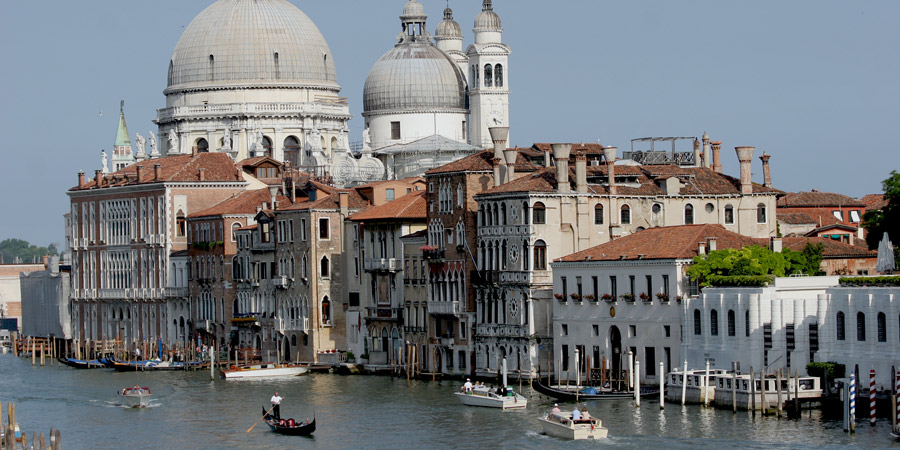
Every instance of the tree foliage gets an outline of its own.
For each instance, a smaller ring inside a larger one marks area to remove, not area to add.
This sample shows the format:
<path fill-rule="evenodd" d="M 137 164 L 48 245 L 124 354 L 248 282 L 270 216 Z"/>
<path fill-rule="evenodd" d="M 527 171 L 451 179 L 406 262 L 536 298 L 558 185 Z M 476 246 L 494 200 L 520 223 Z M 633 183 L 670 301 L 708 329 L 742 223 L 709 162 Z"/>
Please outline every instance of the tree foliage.
<path fill-rule="evenodd" d="M 52 243 L 49 247 L 38 247 L 20 239 L 6 239 L 0 243 L 0 257 L 4 263 L 9 264 L 18 262 L 25 263 L 41 263 L 43 255 L 56 255 L 56 248 Z"/>
<path fill-rule="evenodd" d="M 870 249 L 876 250 L 886 231 L 895 245 L 895 256 L 898 256 L 897 245 L 900 241 L 900 174 L 894 169 L 889 177 L 882 182 L 882 186 L 886 203 L 882 209 L 867 212 L 863 217 L 863 221 L 862 225 L 867 231 L 866 240 Z"/>
<path fill-rule="evenodd" d="M 694 258 L 694 264 L 687 269 L 687 273 L 692 279 L 700 281 L 702 286 L 720 285 L 724 282 L 740 285 L 747 283 L 737 283 L 738 277 L 747 277 L 749 285 L 756 285 L 767 277 L 781 277 L 792 274 L 818 275 L 822 273 L 820 268 L 824 246 L 820 244 L 807 244 L 802 251 L 798 252 L 787 249 L 779 253 L 760 246 L 748 246 L 741 249 L 726 249 L 713 251 L 704 256 L 698 256 Z"/>

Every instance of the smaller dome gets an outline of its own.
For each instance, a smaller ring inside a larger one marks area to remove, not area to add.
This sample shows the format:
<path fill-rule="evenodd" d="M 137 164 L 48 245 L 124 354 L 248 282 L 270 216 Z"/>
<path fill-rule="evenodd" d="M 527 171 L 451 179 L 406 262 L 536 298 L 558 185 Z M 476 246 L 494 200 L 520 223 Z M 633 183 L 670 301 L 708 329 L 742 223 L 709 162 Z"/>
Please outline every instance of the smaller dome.
<path fill-rule="evenodd" d="M 462 30 L 459 24 L 454 20 L 452 10 L 453 9 L 447 8 L 444 11 L 444 19 L 437 27 L 435 35 L 436 38 L 463 38 Z"/>
<path fill-rule="evenodd" d="M 483 5 L 483 11 L 476 17 L 474 27 L 476 31 L 502 31 L 502 26 L 500 17 L 493 11 L 492 2 L 491 0 L 484 0 Z"/>
<path fill-rule="evenodd" d="M 410 0 L 404 7 L 401 17 L 402 20 L 422 18 L 428 17 L 427 16 L 423 5 L 416 0 Z"/>

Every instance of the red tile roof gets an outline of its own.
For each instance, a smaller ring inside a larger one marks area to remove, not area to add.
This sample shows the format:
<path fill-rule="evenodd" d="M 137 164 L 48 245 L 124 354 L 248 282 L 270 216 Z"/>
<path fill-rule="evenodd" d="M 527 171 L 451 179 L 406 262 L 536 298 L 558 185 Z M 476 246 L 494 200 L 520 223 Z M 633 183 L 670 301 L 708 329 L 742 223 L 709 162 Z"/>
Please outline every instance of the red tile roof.
<path fill-rule="evenodd" d="M 866 205 L 866 211 L 878 210 L 883 208 L 888 204 L 883 194 L 869 194 L 862 197 L 860 201 Z"/>
<path fill-rule="evenodd" d="M 766 245 L 766 239 L 755 239 L 729 231 L 722 226 L 706 224 L 651 228 L 609 242 L 589 249 L 566 256 L 557 260 L 565 262 L 630 260 L 645 259 L 689 259 L 698 255 L 698 243 L 707 241 L 711 237 L 716 238 L 717 249 L 734 248 L 742 248 L 749 245 Z"/>
<path fill-rule="evenodd" d="M 817 221 L 805 213 L 801 213 L 777 212 L 777 221 L 782 223 L 794 225 L 798 225 L 817 224 Z"/>
<path fill-rule="evenodd" d="M 147 160 L 128 166 L 114 173 L 105 175 L 103 187 L 122 186 L 163 182 L 200 182 L 199 169 L 204 169 L 204 182 L 244 182 L 243 177 L 236 168 L 232 159 L 226 153 L 200 153 L 196 155 L 179 155 Z M 96 182 L 95 178 L 89 178 L 84 185 L 71 188 L 70 191 L 86 190 L 96 188 Z M 138 184 L 137 175 L 137 166 L 142 166 L 142 182 Z M 155 179 L 155 164 L 160 164 L 160 179 Z"/>
<path fill-rule="evenodd" d="M 783 247 L 789 249 L 796 251 L 802 251 L 808 242 L 813 244 L 820 243 L 824 245 L 823 257 L 827 259 L 850 258 L 877 258 L 877 251 L 871 251 L 864 247 L 861 247 L 826 238 L 818 237 L 785 237 L 783 240 Z"/>
<path fill-rule="evenodd" d="M 789 193 L 777 200 L 777 208 L 798 207 L 865 207 L 866 204 L 851 197 L 841 194 L 813 191 L 811 192 L 805 192 Z"/>
<path fill-rule="evenodd" d="M 271 203 L 271 196 L 268 189 L 260 189 L 256 190 L 240 192 L 233 197 L 204 210 L 191 214 L 188 218 L 194 218 L 225 215 L 253 215 L 257 213 L 258 208 L 262 207 L 262 203 Z M 281 195 L 277 195 L 276 201 L 280 207 L 286 207 L 291 205 L 291 201 L 288 197 Z M 266 206 L 271 209 L 271 204 Z"/>
<path fill-rule="evenodd" d="M 358 221 L 370 221 L 385 220 L 408 219 L 419 219 L 424 222 L 427 217 L 427 203 L 425 199 L 426 195 L 426 191 L 418 191 L 406 195 L 388 203 L 359 212 L 351 216 L 349 220 Z"/>

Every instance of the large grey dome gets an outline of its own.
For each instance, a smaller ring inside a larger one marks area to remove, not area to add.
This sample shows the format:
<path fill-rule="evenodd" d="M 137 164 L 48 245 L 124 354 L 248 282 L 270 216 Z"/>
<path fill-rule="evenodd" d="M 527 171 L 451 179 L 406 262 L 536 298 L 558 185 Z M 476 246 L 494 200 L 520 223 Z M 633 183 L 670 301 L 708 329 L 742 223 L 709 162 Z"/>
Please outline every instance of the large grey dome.
<path fill-rule="evenodd" d="M 403 43 L 388 52 L 373 66 L 366 80 L 364 91 L 364 112 L 441 109 L 466 109 L 465 94 L 466 85 L 463 76 L 450 58 L 442 51 L 430 43 Z"/>
<path fill-rule="evenodd" d="M 338 89 L 334 64 L 331 52 L 326 41 L 317 27 L 303 12 L 286 0 L 218 0 L 199 14 L 186 28 L 174 50 L 169 70 L 167 93 L 176 91 L 253 84 L 257 86 L 325 86 Z"/>

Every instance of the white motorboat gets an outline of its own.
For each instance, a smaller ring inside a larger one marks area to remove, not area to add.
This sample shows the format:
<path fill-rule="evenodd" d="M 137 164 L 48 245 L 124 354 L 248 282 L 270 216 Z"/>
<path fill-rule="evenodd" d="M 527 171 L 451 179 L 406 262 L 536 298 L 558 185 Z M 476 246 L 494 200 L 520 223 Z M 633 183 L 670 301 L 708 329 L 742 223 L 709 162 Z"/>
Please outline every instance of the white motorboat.
<path fill-rule="evenodd" d="M 228 370 L 223 370 L 222 373 L 226 379 L 250 378 L 273 377 L 285 377 L 302 375 L 308 372 L 309 367 L 304 365 L 265 363 L 251 364 L 247 365 L 233 366 Z"/>
<path fill-rule="evenodd" d="M 758 377 L 753 379 L 755 386 L 751 386 L 751 375 L 747 374 L 721 376 L 716 379 L 716 387 L 718 394 L 715 398 L 714 404 L 719 407 L 728 408 L 733 408 L 733 400 L 737 401 L 737 408 L 741 410 L 750 410 L 755 403 L 756 410 L 762 410 L 764 405 L 778 407 L 777 403 L 780 396 L 782 402 L 789 403 L 798 398 L 801 402 L 807 402 L 820 400 L 823 394 L 819 377 L 786 377 L 782 379 L 780 389 L 776 378 L 769 377 L 765 379 L 764 385 Z M 733 380 L 737 389 L 733 389 Z M 766 386 L 763 392 L 762 386 Z"/>
<path fill-rule="evenodd" d="M 667 374 L 666 393 L 666 400 L 672 402 L 681 402 L 683 393 L 685 397 L 685 403 L 690 404 L 702 404 L 707 403 L 707 394 L 709 397 L 709 404 L 715 400 L 717 383 L 716 380 L 720 377 L 731 377 L 730 372 L 722 369 L 710 369 L 708 372 L 702 368 L 698 370 L 688 370 L 686 373 L 682 371 L 672 371 Z M 686 379 L 687 386 L 684 385 Z"/>
<path fill-rule="evenodd" d="M 147 387 L 134 386 L 123 389 L 117 393 L 122 396 L 126 405 L 135 408 L 147 407 L 151 396 L 151 390 Z"/>
<path fill-rule="evenodd" d="M 586 419 L 573 420 L 571 413 L 559 412 L 561 413 L 549 413 L 539 419 L 543 429 L 544 434 L 565 439 L 574 440 L 607 438 L 608 434 L 608 430 L 602 426 L 602 422 L 598 419 L 593 417 Z"/>
<path fill-rule="evenodd" d="M 499 394 L 485 387 L 478 386 L 469 391 L 459 392 L 455 393 L 463 405 L 489 407 L 505 409 L 513 409 L 526 408 L 528 399 L 515 392 L 511 388 L 507 388 L 505 395 Z"/>

